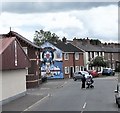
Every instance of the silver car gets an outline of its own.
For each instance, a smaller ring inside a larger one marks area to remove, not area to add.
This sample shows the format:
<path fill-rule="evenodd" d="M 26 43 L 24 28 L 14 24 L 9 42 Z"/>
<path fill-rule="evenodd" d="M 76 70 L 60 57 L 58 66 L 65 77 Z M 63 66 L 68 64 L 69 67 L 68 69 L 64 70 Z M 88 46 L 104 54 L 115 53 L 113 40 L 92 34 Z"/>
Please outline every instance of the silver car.
<path fill-rule="evenodd" d="M 114 91 L 115 93 L 116 104 L 118 105 L 118 108 L 120 108 L 120 83 L 117 84 L 117 89 Z"/>
<path fill-rule="evenodd" d="M 73 76 L 73 80 L 75 81 L 79 79 L 81 80 L 83 76 L 84 74 L 86 79 L 90 77 L 91 77 L 93 76 L 86 71 L 77 71 L 79 72 L 75 72 Z"/>

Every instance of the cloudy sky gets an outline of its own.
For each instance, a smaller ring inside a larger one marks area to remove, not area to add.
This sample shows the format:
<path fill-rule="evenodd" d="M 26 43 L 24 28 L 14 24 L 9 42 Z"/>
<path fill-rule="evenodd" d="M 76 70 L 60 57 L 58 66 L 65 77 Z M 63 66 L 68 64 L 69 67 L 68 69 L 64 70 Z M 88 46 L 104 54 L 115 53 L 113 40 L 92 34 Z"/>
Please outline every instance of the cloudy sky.
<path fill-rule="evenodd" d="M 98 39 L 102 41 L 103 43 L 104 41 L 111 42 L 117 42 L 118 40 L 118 6 L 117 2 L 5 2 L 3 3 L 2 4 L 2 9 L 0 19 L 0 24 L 3 26 L 0 26 L 0 34 L 7 33 L 9 32 L 10 28 L 11 27 L 13 31 L 17 32 L 28 39 L 32 41 L 33 41 L 34 34 L 36 30 L 38 30 L 42 29 L 46 31 L 52 31 L 50 32 L 55 33 L 61 38 L 65 37 L 70 40 L 71 40 L 75 37 L 80 38 L 84 38 L 88 37 L 94 39 Z"/>

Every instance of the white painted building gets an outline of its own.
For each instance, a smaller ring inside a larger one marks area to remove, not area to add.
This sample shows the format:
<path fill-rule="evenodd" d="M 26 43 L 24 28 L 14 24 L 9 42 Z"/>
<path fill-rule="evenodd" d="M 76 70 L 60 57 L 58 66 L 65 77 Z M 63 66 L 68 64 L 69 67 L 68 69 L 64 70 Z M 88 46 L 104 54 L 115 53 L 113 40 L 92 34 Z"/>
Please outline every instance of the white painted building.
<path fill-rule="evenodd" d="M 1 65 L 0 66 L 0 98 L 0 104 L 4 104 L 9 102 L 13 100 L 26 94 L 26 67 L 28 67 L 30 66 L 30 62 L 27 56 L 21 46 L 17 39 L 14 37 L 10 38 L 12 37 L 6 38 L 5 36 L 4 38 L 0 38 L 0 45 L 3 45 L 1 46 L 0 47 L 0 64 L 3 64 Z"/>

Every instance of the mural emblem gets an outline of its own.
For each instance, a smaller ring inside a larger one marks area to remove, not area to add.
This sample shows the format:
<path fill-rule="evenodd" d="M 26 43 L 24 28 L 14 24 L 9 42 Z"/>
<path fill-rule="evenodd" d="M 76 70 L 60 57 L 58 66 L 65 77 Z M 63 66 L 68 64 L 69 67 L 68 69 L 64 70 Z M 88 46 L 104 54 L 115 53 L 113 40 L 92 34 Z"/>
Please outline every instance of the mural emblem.
<path fill-rule="evenodd" d="M 44 62 L 51 62 L 53 60 L 54 56 L 53 52 L 49 50 L 44 50 L 46 51 L 43 51 L 42 57 Z"/>
<path fill-rule="evenodd" d="M 62 55 L 60 58 L 60 54 L 62 54 L 56 49 L 54 49 L 54 48 L 47 45 L 45 45 L 47 46 L 43 48 L 42 56 L 41 71 L 41 76 L 47 76 L 47 79 L 60 78 L 64 78 L 62 70 L 62 66 L 63 64 L 61 60 L 59 59 L 62 59 Z M 55 54 L 55 58 L 54 56 Z"/>

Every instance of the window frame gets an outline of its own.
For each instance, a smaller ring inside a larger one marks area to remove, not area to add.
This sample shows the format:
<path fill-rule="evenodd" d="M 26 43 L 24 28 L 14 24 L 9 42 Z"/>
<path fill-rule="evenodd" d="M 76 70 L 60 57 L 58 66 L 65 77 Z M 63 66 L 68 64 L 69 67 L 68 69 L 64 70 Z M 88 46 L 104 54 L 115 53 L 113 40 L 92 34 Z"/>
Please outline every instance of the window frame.
<path fill-rule="evenodd" d="M 79 52 L 75 52 L 75 60 L 79 60 L 80 58 Z"/>
<path fill-rule="evenodd" d="M 69 60 L 69 53 L 64 53 L 64 60 Z"/>
<path fill-rule="evenodd" d="M 64 67 L 64 70 L 65 74 L 69 74 L 69 67 Z"/>

